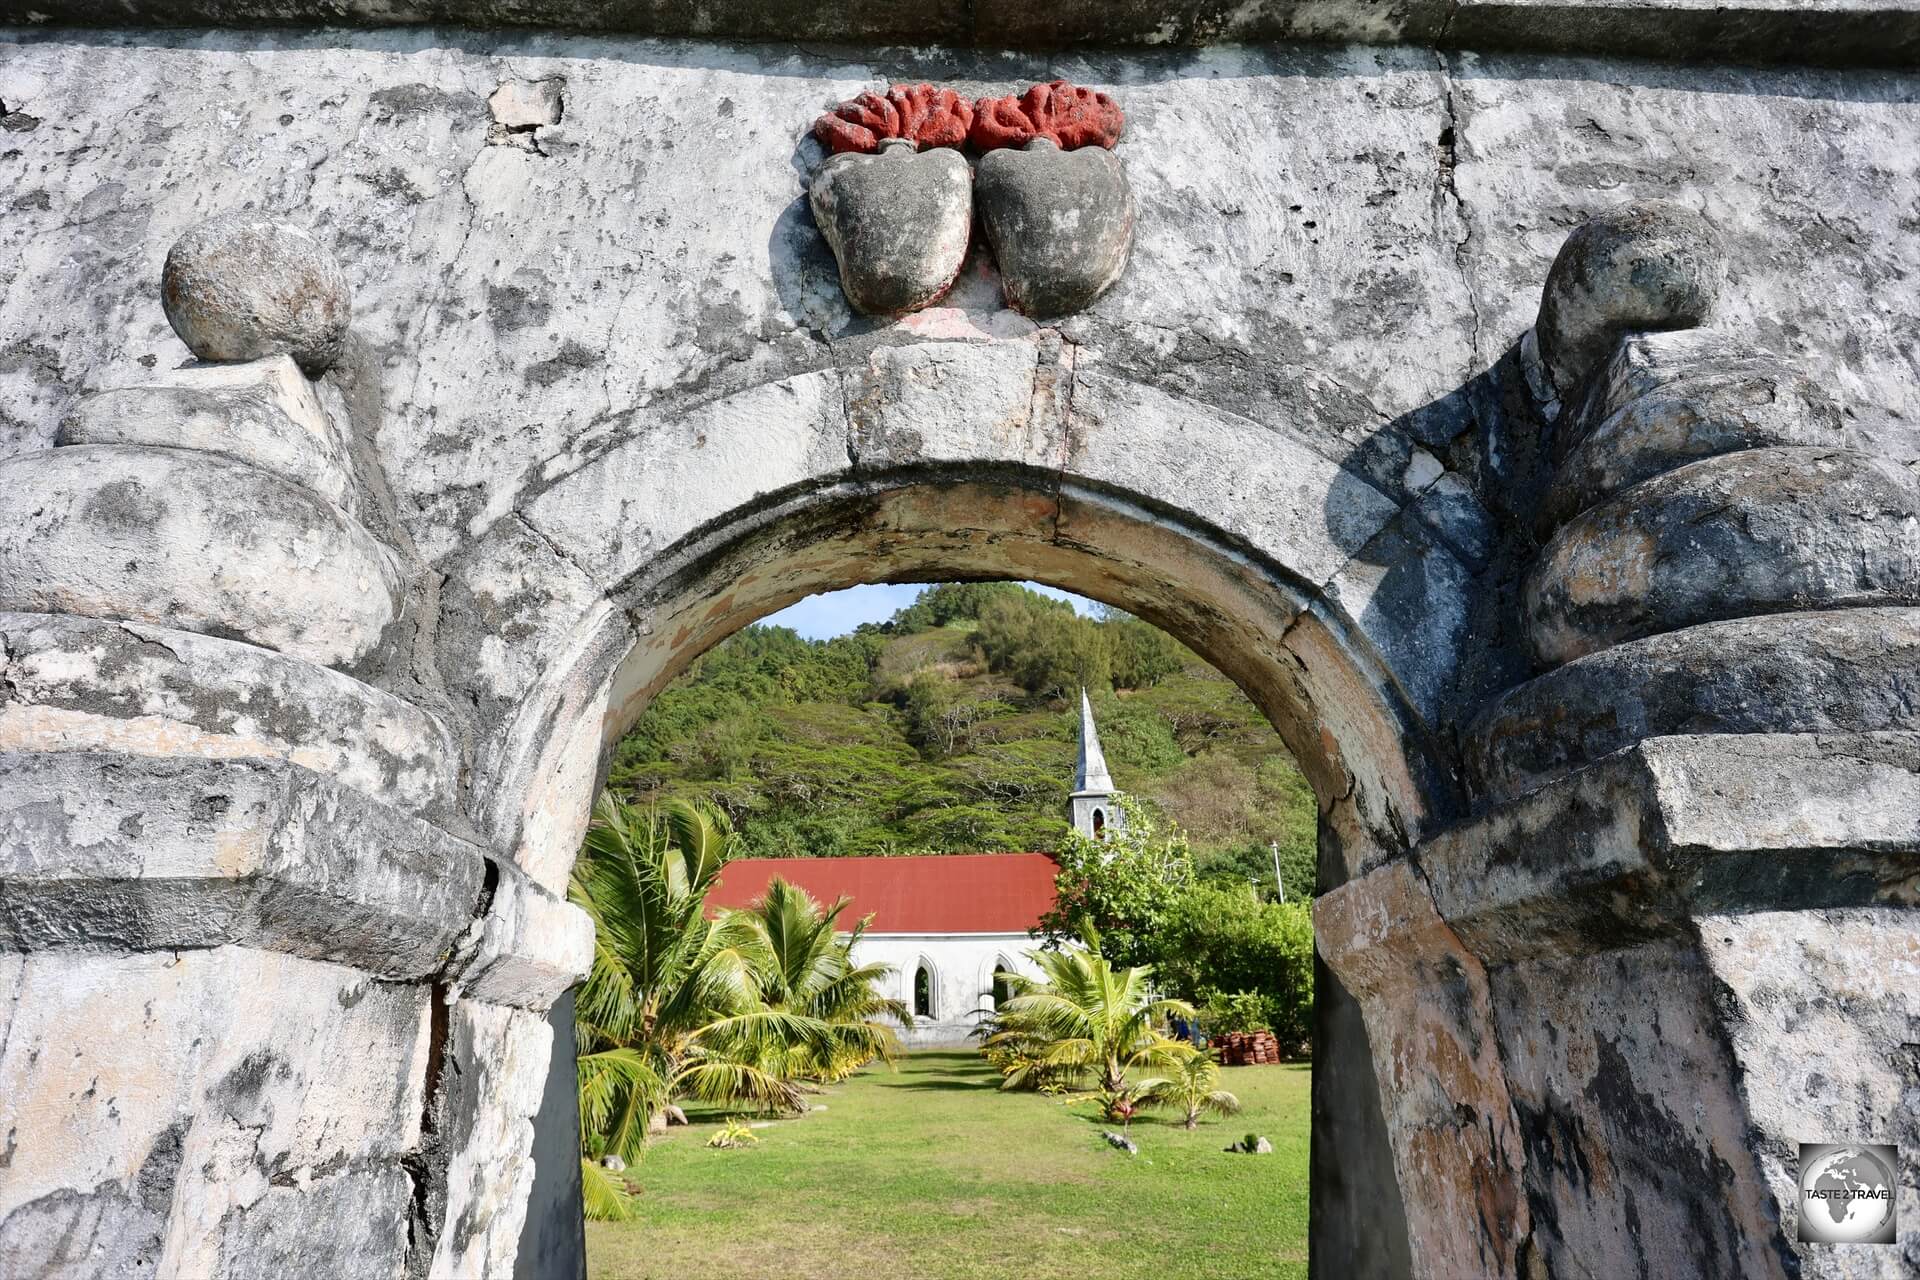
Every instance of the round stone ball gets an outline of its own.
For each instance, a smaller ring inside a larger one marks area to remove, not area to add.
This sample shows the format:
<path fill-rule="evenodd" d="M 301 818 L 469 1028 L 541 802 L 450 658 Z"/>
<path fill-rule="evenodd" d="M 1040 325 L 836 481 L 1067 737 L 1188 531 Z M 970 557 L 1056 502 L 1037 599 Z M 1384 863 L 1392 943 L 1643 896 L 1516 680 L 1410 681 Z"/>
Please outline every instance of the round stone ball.
<path fill-rule="evenodd" d="M 247 361 L 285 353 L 310 375 L 318 375 L 340 358 L 350 318 L 351 288 L 329 249 L 307 231 L 256 211 L 237 211 L 217 216 L 186 231 L 169 251 L 162 275 L 162 302 L 169 323 L 197 358 L 220 362 Z"/>

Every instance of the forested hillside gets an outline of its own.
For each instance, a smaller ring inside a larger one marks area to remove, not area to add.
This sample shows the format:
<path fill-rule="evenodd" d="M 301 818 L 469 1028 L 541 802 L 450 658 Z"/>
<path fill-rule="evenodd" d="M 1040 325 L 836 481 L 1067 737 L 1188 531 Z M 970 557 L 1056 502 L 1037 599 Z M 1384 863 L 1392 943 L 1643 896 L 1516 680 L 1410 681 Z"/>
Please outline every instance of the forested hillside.
<path fill-rule="evenodd" d="M 1314 814 L 1312 794 L 1263 717 L 1235 687 L 1164 633 L 1124 614 L 1080 618 L 1068 604 L 1009 583 L 932 586 L 889 621 L 827 642 L 806 641 L 786 628 L 752 627 L 718 646 L 660 696 L 617 749 L 609 785 L 629 801 L 674 796 L 711 800 L 733 819 L 750 854 L 823 856 L 1053 849 L 1062 841 L 1074 757 L 1077 689 L 1089 687 L 1116 785 L 1186 828 L 1203 876 L 1255 879 L 1271 893 L 1271 841 L 1279 843 L 1289 894 L 1312 885 Z"/>

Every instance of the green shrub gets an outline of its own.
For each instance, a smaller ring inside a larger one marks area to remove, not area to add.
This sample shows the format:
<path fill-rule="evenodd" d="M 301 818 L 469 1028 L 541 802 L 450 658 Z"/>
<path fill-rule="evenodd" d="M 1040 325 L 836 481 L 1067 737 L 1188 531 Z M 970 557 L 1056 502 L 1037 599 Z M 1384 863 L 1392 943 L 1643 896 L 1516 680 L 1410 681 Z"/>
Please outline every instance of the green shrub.
<path fill-rule="evenodd" d="M 1209 1035 L 1254 1032 L 1273 1029 L 1279 1004 L 1273 997 L 1250 991 L 1239 991 L 1230 994 L 1210 989 L 1199 1004 L 1200 1022 Z"/>
<path fill-rule="evenodd" d="M 1156 974 L 1173 992 L 1202 1000 L 1220 993 L 1246 993 L 1266 1002 L 1262 1015 L 1287 1053 L 1296 1053 L 1311 1042 L 1314 949 L 1310 906 L 1304 901 L 1262 902 L 1248 888 L 1202 882 L 1180 896 L 1159 921 L 1152 954 Z"/>

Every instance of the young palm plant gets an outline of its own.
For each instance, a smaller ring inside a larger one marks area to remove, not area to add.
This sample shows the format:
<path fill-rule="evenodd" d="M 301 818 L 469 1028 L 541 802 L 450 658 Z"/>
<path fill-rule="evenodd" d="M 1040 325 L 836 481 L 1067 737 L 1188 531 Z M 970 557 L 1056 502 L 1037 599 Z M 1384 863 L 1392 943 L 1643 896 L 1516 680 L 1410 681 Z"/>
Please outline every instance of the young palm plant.
<path fill-rule="evenodd" d="M 1186 1047 L 1159 1031 L 1157 1024 L 1169 1015 L 1194 1016 L 1189 1005 L 1154 995 L 1150 966 L 1115 969 L 1099 951 L 1098 934 L 1083 932 L 1083 945 L 1028 953 L 1045 975 L 1037 980 L 1011 971 L 998 974 L 1012 993 L 998 1011 L 999 1030 L 987 1038 L 986 1048 L 1016 1048 L 1022 1057 L 1003 1082 L 1003 1088 L 1020 1087 L 1037 1068 L 1068 1068 L 1091 1078 L 1107 1119 L 1121 1122 L 1131 1116 L 1139 1088 L 1129 1082 L 1133 1072 L 1174 1069 Z"/>
<path fill-rule="evenodd" d="M 1140 1082 L 1141 1106 L 1178 1108 L 1184 1115 L 1184 1128 L 1195 1130 L 1203 1114 L 1232 1115 L 1242 1108 L 1234 1093 L 1219 1088 L 1219 1066 L 1208 1053 L 1189 1048 L 1169 1077 Z"/>

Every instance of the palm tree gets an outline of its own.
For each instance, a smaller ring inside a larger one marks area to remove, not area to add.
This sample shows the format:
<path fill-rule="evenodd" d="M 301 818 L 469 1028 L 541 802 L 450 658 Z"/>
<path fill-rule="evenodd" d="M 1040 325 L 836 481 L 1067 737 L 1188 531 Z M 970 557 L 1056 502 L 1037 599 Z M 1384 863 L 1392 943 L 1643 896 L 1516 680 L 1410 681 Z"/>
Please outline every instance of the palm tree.
<path fill-rule="evenodd" d="M 823 910 L 799 887 L 775 877 L 759 902 L 728 914 L 720 929 L 729 944 L 750 961 L 758 986 L 758 1002 L 767 1010 L 808 1020 L 807 1032 L 761 1046 L 738 1046 L 742 1057 L 758 1054 L 763 1066 L 789 1080 L 835 1080 L 876 1058 L 892 1061 L 900 1052 L 899 1038 L 883 1019 L 911 1026 L 911 1015 L 902 1002 L 879 995 L 880 985 L 893 970 L 882 964 L 854 965 L 851 950 L 866 926 L 864 921 L 844 935 L 836 927 L 850 900 L 844 898 Z"/>
<path fill-rule="evenodd" d="M 1083 933 L 1084 945 L 1028 953 L 1046 976 L 1038 980 L 1011 971 L 997 974 L 1013 993 L 998 1012 L 999 1029 L 985 1041 L 989 1050 L 1000 1047 L 1022 1051 L 1031 1066 L 1015 1066 L 1002 1087 L 1018 1087 L 1034 1068 L 1066 1067 L 1092 1076 L 1107 1119 L 1119 1121 L 1131 1116 L 1139 1087 L 1129 1083 L 1130 1073 L 1144 1069 L 1173 1069 L 1186 1047 L 1162 1033 L 1155 1024 L 1168 1015 L 1194 1016 L 1190 1007 L 1181 1001 L 1156 997 L 1151 986 L 1151 966 L 1115 969 L 1098 950 L 1098 936 L 1090 930 Z"/>
<path fill-rule="evenodd" d="M 590 915 L 596 928 L 593 967 L 576 1000 L 579 1099 L 584 1185 L 593 1216 L 623 1217 L 628 1207 L 624 1183 L 599 1163 L 608 1156 L 631 1162 L 641 1156 L 652 1118 L 681 1094 L 712 1102 L 746 1102 L 772 1111 L 804 1109 L 802 1081 L 833 1078 L 876 1057 L 896 1055 L 899 1042 L 878 1017 L 904 1017 L 904 1008 L 876 994 L 886 967 L 851 964 L 851 940 L 834 932 L 845 901 L 823 914 L 802 891 L 777 881 L 757 907 L 708 919 L 705 899 L 736 841 L 723 815 L 675 800 L 644 810 L 601 796 L 571 880 L 568 897 Z"/>
<path fill-rule="evenodd" d="M 1220 1067 L 1209 1054 L 1195 1049 L 1188 1049 L 1170 1077 L 1140 1082 L 1141 1104 L 1150 1107 L 1178 1107 L 1184 1112 L 1184 1127 L 1189 1130 L 1196 1129 L 1201 1115 L 1208 1113 L 1223 1115 L 1236 1114 L 1242 1107 L 1235 1094 L 1218 1088 Z"/>
<path fill-rule="evenodd" d="M 731 948 L 704 912 L 705 898 L 733 844 L 732 831 L 719 813 L 674 800 L 644 811 L 601 796 L 569 884 L 569 899 L 588 913 L 596 927 L 593 965 L 576 1001 L 580 1125 L 585 1185 L 599 1216 L 622 1216 L 625 1191 L 596 1164 L 607 1155 L 629 1162 L 640 1158 L 651 1118 L 682 1088 L 701 1096 L 793 1105 L 799 1095 L 791 1084 L 747 1064 L 733 1064 L 723 1072 L 713 1069 L 713 1042 L 751 1039 L 758 995 L 750 960 Z M 763 1018 L 757 1032 L 770 1033 Z"/>

